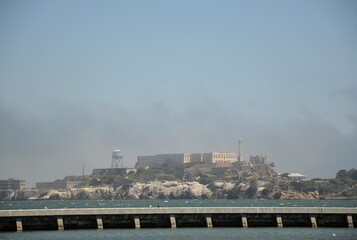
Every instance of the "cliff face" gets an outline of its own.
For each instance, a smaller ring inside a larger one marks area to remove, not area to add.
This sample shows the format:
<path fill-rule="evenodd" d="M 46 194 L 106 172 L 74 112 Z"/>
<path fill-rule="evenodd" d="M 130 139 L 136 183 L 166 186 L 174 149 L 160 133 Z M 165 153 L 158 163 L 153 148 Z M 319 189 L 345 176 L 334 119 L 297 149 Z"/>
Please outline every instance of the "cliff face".
<path fill-rule="evenodd" d="M 65 190 L 52 190 L 8 191 L 0 193 L 0 200 L 35 200 L 39 199 L 60 200 L 99 200 L 122 199 L 195 199 L 218 198 L 248 199 L 250 198 L 275 199 L 319 199 L 319 192 L 313 192 L 305 194 L 290 190 L 283 191 L 271 190 L 263 196 L 263 192 L 266 191 L 265 183 L 254 183 L 253 186 L 242 183 L 235 183 L 220 181 L 215 182 L 208 185 L 204 185 L 197 182 L 161 181 L 152 181 L 147 183 L 137 182 L 120 186 L 116 188 L 109 187 L 72 188 Z"/>
<path fill-rule="evenodd" d="M 153 181 L 146 183 L 136 182 L 131 184 L 123 185 L 115 189 L 111 187 L 71 188 L 66 190 L 50 190 L 46 191 L 42 190 L 26 191 L 12 191 L 12 190 L 5 192 L 0 196 L 1 200 L 20 200 L 43 199 L 57 200 L 70 199 L 77 200 L 92 199 L 101 199 L 105 200 L 114 199 L 173 199 L 182 199 L 209 198 L 212 196 L 212 192 L 206 186 L 196 182 L 161 181 Z"/>
<path fill-rule="evenodd" d="M 197 182 L 189 182 L 167 181 L 163 182 L 159 181 L 154 181 L 147 183 L 141 183 L 137 182 L 129 186 L 122 186 L 117 189 L 117 198 L 128 199 L 168 199 L 166 198 L 175 199 L 181 199 L 188 198 L 186 199 L 197 198 L 209 198 L 212 196 L 212 192 L 206 186 L 201 184 Z"/>
<path fill-rule="evenodd" d="M 336 179 L 316 180 L 296 182 L 284 176 L 280 176 L 268 165 L 249 165 L 227 168 L 209 168 L 206 166 L 195 166 L 186 170 L 185 174 L 181 175 L 176 172 L 174 174 L 179 175 L 186 180 L 145 180 L 148 176 L 163 177 L 162 172 L 158 172 L 156 176 L 154 171 L 144 172 L 135 176 L 115 177 L 109 176 L 98 176 L 102 179 L 92 177 L 97 186 L 77 188 L 72 188 L 61 190 L 46 190 L 0 191 L 0 200 L 21 200 L 44 199 L 56 200 L 69 199 L 77 200 L 94 199 L 101 199 L 105 200 L 116 199 L 199 199 L 204 198 L 237 199 L 318 199 L 322 198 L 331 199 L 357 199 L 357 170 L 353 169 L 349 171 L 339 171 L 340 175 Z"/>

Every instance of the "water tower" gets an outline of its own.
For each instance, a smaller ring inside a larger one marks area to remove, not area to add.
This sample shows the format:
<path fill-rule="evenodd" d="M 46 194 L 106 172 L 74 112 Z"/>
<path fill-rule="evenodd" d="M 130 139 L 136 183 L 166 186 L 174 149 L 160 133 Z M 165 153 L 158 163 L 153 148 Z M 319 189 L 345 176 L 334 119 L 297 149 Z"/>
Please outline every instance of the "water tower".
<path fill-rule="evenodd" d="M 123 153 L 122 151 L 117 149 L 112 152 L 112 159 L 111 168 L 123 168 Z"/>

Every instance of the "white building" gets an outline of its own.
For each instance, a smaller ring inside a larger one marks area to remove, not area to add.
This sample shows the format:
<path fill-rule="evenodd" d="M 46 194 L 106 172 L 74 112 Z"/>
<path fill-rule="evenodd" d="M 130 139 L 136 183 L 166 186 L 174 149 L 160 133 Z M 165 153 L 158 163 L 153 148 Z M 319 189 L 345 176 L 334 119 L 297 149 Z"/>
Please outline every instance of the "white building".
<path fill-rule="evenodd" d="M 167 154 L 162 154 L 143 156 L 138 156 L 138 160 L 136 164 L 136 167 L 148 166 L 153 167 L 159 167 L 165 163 L 176 163 L 180 164 L 191 163 L 232 163 L 237 161 L 236 153 L 229 153 L 214 152 L 210 153 L 189 153 Z"/>
<path fill-rule="evenodd" d="M 306 180 L 307 176 L 304 175 L 299 173 L 289 173 L 288 176 L 289 178 L 295 181 L 302 181 Z"/>

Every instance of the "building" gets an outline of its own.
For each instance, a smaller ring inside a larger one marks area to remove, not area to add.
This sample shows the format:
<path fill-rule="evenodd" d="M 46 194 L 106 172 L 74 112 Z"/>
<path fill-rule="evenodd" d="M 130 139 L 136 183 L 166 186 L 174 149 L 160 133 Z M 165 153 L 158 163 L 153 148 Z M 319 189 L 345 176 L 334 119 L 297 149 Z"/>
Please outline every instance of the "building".
<path fill-rule="evenodd" d="M 264 164 L 266 163 L 268 159 L 267 156 L 257 155 L 255 156 L 250 156 L 249 158 L 249 162 L 253 164 Z"/>
<path fill-rule="evenodd" d="M 137 169 L 133 168 L 105 168 L 101 169 L 93 169 L 92 174 L 93 175 L 107 175 L 112 174 L 117 175 L 133 173 L 135 174 L 137 173 Z"/>
<path fill-rule="evenodd" d="M 9 180 L 0 180 L 0 191 L 7 190 L 21 190 L 25 189 L 25 180 L 19 180 L 12 178 L 7 179 Z"/>
<path fill-rule="evenodd" d="M 295 181 L 302 181 L 306 180 L 307 176 L 304 175 L 299 173 L 289 173 L 287 176 L 291 179 Z"/>
<path fill-rule="evenodd" d="M 210 153 L 203 153 L 203 162 L 206 163 L 214 163 L 212 164 L 221 163 L 232 163 L 237 161 L 236 158 L 237 157 L 236 153 L 225 153 L 217 152 L 214 152 Z"/>
<path fill-rule="evenodd" d="M 166 163 L 175 163 L 179 164 L 194 163 L 231 163 L 236 162 L 236 153 L 229 153 L 214 152 L 210 153 L 189 153 L 167 154 L 162 154 L 143 156 L 138 156 L 138 160 L 135 167 L 144 167 L 142 166 L 159 167 Z"/>
<path fill-rule="evenodd" d="M 36 183 L 36 188 L 41 189 L 63 189 L 72 188 L 76 186 L 78 184 L 82 182 L 80 181 L 74 181 L 60 180 L 56 180 L 58 181 L 50 182 L 40 182 Z"/>

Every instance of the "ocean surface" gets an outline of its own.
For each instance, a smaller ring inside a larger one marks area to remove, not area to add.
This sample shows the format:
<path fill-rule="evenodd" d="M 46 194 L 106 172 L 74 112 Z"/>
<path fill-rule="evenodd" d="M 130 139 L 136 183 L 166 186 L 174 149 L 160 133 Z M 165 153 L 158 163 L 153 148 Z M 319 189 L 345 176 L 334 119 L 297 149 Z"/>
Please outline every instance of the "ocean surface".
<path fill-rule="evenodd" d="M 76 230 L 54 231 L 32 231 L 19 233 L 13 232 L 0 233 L 0 239 L 19 240 L 97 240 L 119 240 L 127 239 L 133 240 L 137 239 L 158 240 L 189 240 L 193 239 L 216 240 L 225 240 L 286 240 L 325 240 L 330 239 L 357 240 L 357 228 L 352 229 L 344 228 L 249 228 L 190 228 L 164 229 L 156 228 L 154 229 L 115 229 L 93 230 Z M 0 201 L 0 210 L 11 209 L 28 209 L 81 208 L 114 208 L 153 207 L 246 207 L 350 207 L 357 208 L 357 200 L 252 200 L 225 200 L 221 199 L 205 200 L 193 200 L 188 200 L 74 200 L 52 201 L 40 200 L 42 201 Z"/>
<path fill-rule="evenodd" d="M 178 200 L 45 200 L 23 201 L 0 201 L 0 210 L 21 209 L 52 209 L 75 208 L 124 208 L 147 207 L 155 207 L 159 206 L 162 207 L 357 207 L 357 200 L 238 200 L 216 199 L 180 199 Z"/>
<path fill-rule="evenodd" d="M 153 240 L 195 240 L 199 239 L 210 240 L 291 240 L 351 240 L 357 240 L 357 229 L 323 228 L 317 228 L 315 229 L 309 228 L 246 228 L 248 229 L 241 228 L 180 228 L 176 229 L 119 229 L 89 230 L 76 230 L 23 232 L 19 233 L 15 232 L 11 233 L 0 233 L 0 239 L 13 240 L 134 240 L 138 239 Z"/>

